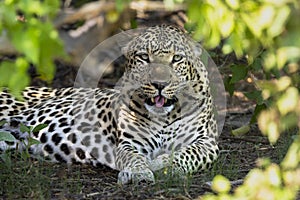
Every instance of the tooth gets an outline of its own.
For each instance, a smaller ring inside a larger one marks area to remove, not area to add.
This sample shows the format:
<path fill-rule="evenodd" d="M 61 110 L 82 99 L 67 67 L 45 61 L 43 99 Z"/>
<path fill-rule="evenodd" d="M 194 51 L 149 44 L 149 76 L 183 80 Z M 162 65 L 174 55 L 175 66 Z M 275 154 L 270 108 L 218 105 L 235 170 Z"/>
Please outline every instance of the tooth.
<path fill-rule="evenodd" d="M 153 96 L 151 99 L 151 103 L 152 101 L 154 104 L 155 100 Z"/>
<path fill-rule="evenodd" d="M 168 99 L 166 97 L 164 100 L 165 105 L 167 103 Z"/>

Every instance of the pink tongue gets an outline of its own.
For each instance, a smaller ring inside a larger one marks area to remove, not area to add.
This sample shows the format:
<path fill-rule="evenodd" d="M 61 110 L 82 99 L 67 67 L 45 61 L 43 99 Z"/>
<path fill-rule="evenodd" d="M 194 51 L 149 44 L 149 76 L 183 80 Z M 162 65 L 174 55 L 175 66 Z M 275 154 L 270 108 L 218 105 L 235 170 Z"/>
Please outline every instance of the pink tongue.
<path fill-rule="evenodd" d="M 155 99 L 155 103 L 156 107 L 160 108 L 163 107 L 164 103 L 164 97 L 160 96 L 156 96 Z"/>

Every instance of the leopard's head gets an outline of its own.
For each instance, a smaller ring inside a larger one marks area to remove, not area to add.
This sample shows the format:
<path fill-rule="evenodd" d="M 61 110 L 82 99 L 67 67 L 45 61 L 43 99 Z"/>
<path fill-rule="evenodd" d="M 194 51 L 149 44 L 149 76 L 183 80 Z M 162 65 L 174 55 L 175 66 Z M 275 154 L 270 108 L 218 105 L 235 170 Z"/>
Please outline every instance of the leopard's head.
<path fill-rule="evenodd" d="M 194 96 L 190 93 L 198 93 L 200 89 L 197 85 L 205 82 L 207 78 L 207 73 L 200 59 L 200 56 L 202 51 L 199 45 L 186 35 L 184 31 L 177 27 L 168 25 L 158 25 L 147 29 L 128 43 L 126 47 L 122 48 L 127 61 L 126 66 L 126 72 L 129 82 L 136 84 L 139 96 L 143 101 L 145 108 L 151 113 L 157 115 L 165 115 L 173 110 L 180 98 L 184 98 L 182 94 L 184 93 Z"/>

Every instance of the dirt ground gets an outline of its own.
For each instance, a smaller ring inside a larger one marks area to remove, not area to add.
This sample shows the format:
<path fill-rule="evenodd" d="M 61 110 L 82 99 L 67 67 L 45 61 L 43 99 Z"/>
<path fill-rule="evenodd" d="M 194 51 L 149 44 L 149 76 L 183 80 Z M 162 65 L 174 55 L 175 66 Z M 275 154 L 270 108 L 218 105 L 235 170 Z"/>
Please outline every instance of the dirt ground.
<path fill-rule="evenodd" d="M 69 166 L 53 164 L 45 164 L 51 166 L 54 171 L 53 176 L 50 177 L 51 183 L 50 196 L 54 199 L 193 199 L 208 192 L 212 192 L 207 182 L 211 181 L 214 175 L 218 174 L 222 174 L 232 181 L 239 182 L 234 187 L 240 184 L 249 170 L 256 166 L 257 159 L 260 157 L 268 157 L 273 161 L 278 163 L 283 157 L 287 149 L 288 140 L 282 139 L 274 146 L 270 145 L 266 137 L 262 136 L 258 129 L 257 125 L 252 125 L 250 131 L 246 135 L 238 136 L 233 136 L 230 131 L 247 124 L 252 116 L 255 104 L 245 98 L 242 92 L 249 89 L 249 83 L 242 80 L 232 98 L 227 94 L 227 111 L 225 123 L 219 142 L 221 151 L 220 157 L 216 163 L 212 170 L 196 174 L 183 180 L 177 180 L 171 179 L 162 173 L 156 174 L 157 182 L 154 184 L 144 183 L 121 186 L 117 184 L 117 176 L 118 172 L 105 167 L 96 168 L 89 166 L 77 165 Z M 57 72 L 54 80 L 52 84 L 53 87 L 66 87 L 73 86 L 76 75 L 76 68 L 57 62 Z M 100 86 L 106 87 L 112 80 L 112 76 L 108 76 L 100 81 Z M 32 85 L 45 85 L 40 80 L 34 78 Z"/>

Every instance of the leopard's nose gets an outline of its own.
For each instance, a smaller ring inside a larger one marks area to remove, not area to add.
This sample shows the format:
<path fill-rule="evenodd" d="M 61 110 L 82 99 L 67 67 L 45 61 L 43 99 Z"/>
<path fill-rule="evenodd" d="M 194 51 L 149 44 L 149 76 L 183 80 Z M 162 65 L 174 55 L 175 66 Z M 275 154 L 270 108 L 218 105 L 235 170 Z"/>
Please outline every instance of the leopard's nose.
<path fill-rule="evenodd" d="M 166 82 L 161 83 L 163 82 L 151 82 L 151 83 L 154 87 L 160 91 L 164 89 L 166 86 L 166 85 L 170 84 Z"/>
<path fill-rule="evenodd" d="M 157 63 L 154 63 L 150 65 L 150 73 L 151 83 L 156 87 L 160 87 L 158 88 L 164 87 L 170 82 L 171 78 L 171 70 L 169 66 Z"/>

